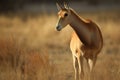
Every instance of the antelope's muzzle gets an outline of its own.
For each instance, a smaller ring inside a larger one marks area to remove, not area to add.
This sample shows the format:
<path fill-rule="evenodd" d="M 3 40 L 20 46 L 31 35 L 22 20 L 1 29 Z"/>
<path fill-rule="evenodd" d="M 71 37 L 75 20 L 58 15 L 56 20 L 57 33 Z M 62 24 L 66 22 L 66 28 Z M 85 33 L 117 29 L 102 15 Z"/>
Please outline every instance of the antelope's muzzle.
<path fill-rule="evenodd" d="M 62 29 L 60 25 L 59 24 L 56 28 L 57 31 L 61 31 L 61 29 Z"/>

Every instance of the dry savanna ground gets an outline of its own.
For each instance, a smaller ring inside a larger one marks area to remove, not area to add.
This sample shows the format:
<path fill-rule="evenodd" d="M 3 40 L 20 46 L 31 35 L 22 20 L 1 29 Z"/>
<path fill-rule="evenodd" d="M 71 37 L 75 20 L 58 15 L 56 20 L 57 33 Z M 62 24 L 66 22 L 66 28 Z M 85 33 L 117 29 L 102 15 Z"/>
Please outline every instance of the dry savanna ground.
<path fill-rule="evenodd" d="M 55 27 L 57 20 L 57 16 L 54 14 L 43 14 L 35 16 L 27 16 L 27 17 L 22 14 L 23 15 L 15 15 L 11 16 L 1 15 L 0 18 L 0 80 L 52 80 L 74 80 L 74 72 L 72 64 L 72 56 L 69 47 L 69 45 L 72 29 L 68 26 L 63 30 L 60 32 L 55 31 Z M 85 18 L 89 18 L 96 22 L 99 25 L 103 35 L 104 41 L 104 46 L 99 56 L 98 55 L 98 60 L 95 67 L 94 74 L 94 80 L 120 80 L 120 28 L 120 12 L 118 11 L 103 11 L 105 12 L 100 11 L 100 12 L 81 13 L 79 14 Z M 85 67 L 86 63 L 85 63 L 84 68 L 87 74 L 87 67 Z"/>

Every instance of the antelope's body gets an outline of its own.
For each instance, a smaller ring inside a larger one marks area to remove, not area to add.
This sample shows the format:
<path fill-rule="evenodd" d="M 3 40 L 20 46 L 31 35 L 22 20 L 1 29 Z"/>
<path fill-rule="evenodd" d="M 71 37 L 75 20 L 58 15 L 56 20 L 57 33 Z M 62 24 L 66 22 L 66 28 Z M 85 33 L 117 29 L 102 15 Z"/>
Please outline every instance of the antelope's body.
<path fill-rule="evenodd" d="M 74 30 L 72 35 L 70 44 L 70 48 L 72 52 L 73 58 L 73 64 L 75 71 L 75 80 L 79 80 L 80 77 L 82 79 L 84 75 L 83 66 L 83 59 L 84 57 L 87 61 L 88 62 L 90 71 L 92 71 L 93 68 L 96 62 L 97 58 L 97 56 L 101 50 L 103 45 L 103 40 L 101 32 L 99 28 L 95 23 L 90 20 L 86 20 L 82 18 L 79 16 L 78 15 L 75 11 L 70 8 L 68 8 L 64 7 L 66 8 L 59 7 L 61 8 L 58 14 L 59 18 L 59 19 L 56 29 L 59 31 L 67 25 L 69 24 L 73 29 Z"/>

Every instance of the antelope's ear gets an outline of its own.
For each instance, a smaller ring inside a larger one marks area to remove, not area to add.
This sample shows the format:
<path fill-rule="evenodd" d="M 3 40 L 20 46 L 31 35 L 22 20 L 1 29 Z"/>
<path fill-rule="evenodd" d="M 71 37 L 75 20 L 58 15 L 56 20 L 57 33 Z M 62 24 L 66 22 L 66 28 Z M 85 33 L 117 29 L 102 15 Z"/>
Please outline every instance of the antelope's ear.
<path fill-rule="evenodd" d="M 60 10 L 62 9 L 62 5 L 61 7 L 58 3 L 56 3 L 57 9 Z"/>
<path fill-rule="evenodd" d="M 64 8 L 69 9 L 69 7 L 67 3 L 65 1 L 64 3 Z"/>

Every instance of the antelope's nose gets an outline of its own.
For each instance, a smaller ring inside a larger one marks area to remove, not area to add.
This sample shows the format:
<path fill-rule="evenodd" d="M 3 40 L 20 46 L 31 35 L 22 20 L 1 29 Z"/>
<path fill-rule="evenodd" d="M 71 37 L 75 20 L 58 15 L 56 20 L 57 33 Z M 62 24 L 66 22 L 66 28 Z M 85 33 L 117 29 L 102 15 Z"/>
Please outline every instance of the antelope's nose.
<path fill-rule="evenodd" d="M 57 31 L 60 31 L 61 29 L 60 25 L 59 24 L 56 28 Z"/>

